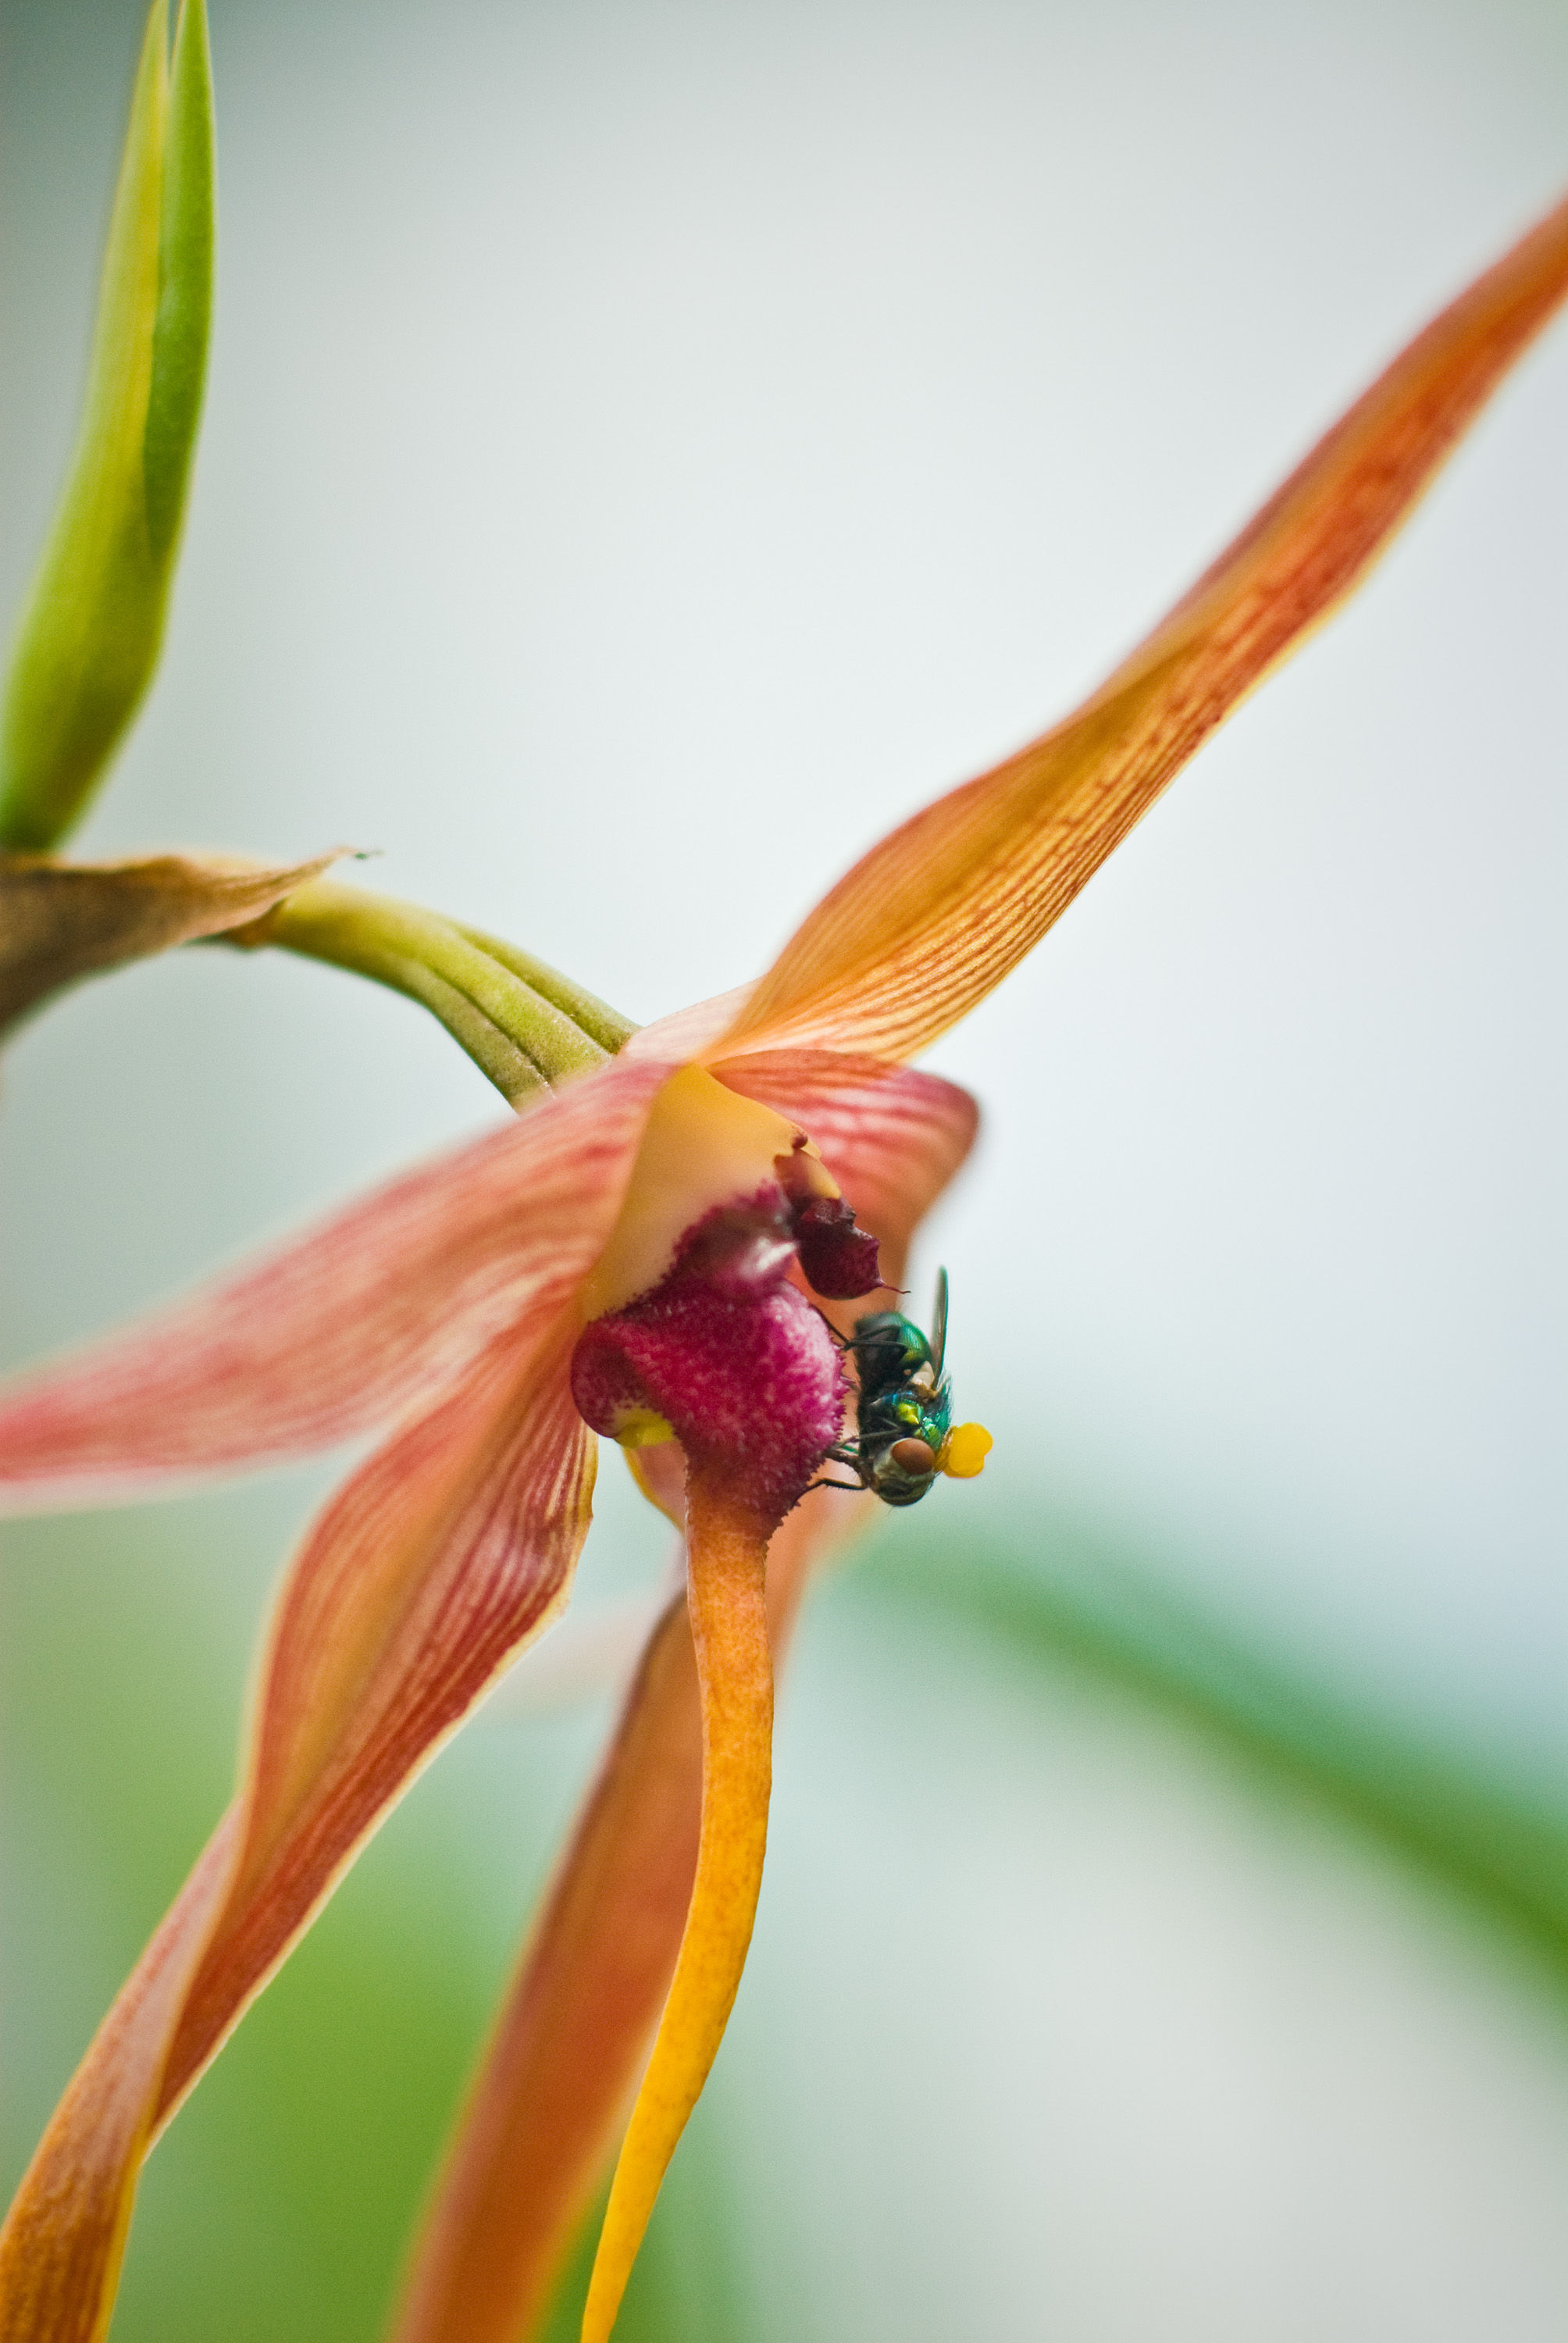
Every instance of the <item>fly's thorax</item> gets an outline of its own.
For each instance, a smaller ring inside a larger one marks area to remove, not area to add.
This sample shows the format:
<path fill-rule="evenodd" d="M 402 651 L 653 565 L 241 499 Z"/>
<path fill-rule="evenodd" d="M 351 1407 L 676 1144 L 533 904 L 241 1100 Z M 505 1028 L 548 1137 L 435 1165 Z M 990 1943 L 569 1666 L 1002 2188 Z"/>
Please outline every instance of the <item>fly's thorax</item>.
<path fill-rule="evenodd" d="M 923 1441 L 934 1451 L 940 1450 L 950 1426 L 950 1405 L 946 1393 L 908 1384 L 890 1391 L 860 1395 L 858 1410 L 858 1430 L 863 1446 L 878 1447 L 909 1438 Z"/>
<path fill-rule="evenodd" d="M 911 1320 L 894 1311 L 865 1314 L 856 1322 L 851 1344 L 861 1393 L 887 1392 L 909 1383 L 923 1373 L 934 1385 L 936 1374 L 930 1346 L 925 1334 Z"/>

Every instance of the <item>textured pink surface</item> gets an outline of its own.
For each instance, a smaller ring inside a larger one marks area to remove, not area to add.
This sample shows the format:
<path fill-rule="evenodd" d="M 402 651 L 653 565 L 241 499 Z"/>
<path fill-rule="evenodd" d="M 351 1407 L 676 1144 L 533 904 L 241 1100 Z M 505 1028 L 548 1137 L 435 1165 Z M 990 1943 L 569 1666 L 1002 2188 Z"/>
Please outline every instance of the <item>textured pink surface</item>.
<path fill-rule="evenodd" d="M 812 1290 L 827 1300 L 858 1299 L 873 1292 L 880 1282 L 878 1238 L 857 1227 L 854 1209 L 842 1198 L 813 1198 L 797 1212 L 795 1229 L 802 1272 Z"/>
<path fill-rule="evenodd" d="M 572 1361 L 572 1395 L 591 1427 L 614 1436 L 633 1409 L 650 1409 L 669 1423 L 693 1466 L 721 1461 L 748 1503 L 778 1520 L 799 1500 L 841 1430 L 845 1385 L 839 1354 L 820 1315 L 788 1279 L 796 1257 L 789 1212 L 780 1189 L 767 1188 L 709 1214 L 682 1240 L 670 1272 L 653 1291 L 624 1310 L 592 1322 L 578 1339 Z"/>

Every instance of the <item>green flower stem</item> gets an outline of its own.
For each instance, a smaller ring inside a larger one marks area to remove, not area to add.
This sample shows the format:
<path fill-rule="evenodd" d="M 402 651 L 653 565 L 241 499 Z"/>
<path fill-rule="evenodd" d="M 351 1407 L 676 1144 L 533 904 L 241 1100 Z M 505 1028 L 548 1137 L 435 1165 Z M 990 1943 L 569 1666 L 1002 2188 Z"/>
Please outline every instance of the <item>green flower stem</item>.
<path fill-rule="evenodd" d="M 271 945 L 345 968 L 404 993 L 429 1010 L 514 1107 L 604 1063 L 635 1029 L 604 1004 L 532 957 L 410 904 L 327 880 L 304 885 L 263 919 L 225 939 L 248 948 Z"/>
<path fill-rule="evenodd" d="M 467 925 L 453 923 L 460 936 L 519 978 L 534 991 L 561 1011 L 608 1053 L 616 1054 L 638 1028 L 594 995 L 545 963 L 506 941 Z"/>

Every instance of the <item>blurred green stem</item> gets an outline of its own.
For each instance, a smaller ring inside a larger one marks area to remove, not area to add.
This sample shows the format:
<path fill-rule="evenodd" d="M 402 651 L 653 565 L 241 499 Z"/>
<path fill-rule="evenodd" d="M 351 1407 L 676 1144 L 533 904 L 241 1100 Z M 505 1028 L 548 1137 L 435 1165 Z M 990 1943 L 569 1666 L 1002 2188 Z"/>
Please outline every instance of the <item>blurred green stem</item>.
<path fill-rule="evenodd" d="M 631 1022 L 538 959 L 477 930 L 462 927 L 420 907 L 329 880 L 316 880 L 299 889 L 262 919 L 224 939 L 249 950 L 268 944 L 351 970 L 414 998 L 433 1013 L 511 1104 L 518 1106 L 606 1062 L 636 1030 Z"/>

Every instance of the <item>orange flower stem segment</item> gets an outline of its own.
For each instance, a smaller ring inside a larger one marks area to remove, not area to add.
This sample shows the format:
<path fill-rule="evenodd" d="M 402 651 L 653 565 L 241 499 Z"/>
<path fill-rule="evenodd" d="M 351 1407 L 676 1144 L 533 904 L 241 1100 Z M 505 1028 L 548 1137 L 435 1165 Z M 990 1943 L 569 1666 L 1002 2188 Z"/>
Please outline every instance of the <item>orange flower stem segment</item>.
<path fill-rule="evenodd" d="M 674 1976 L 618 2163 L 590 2280 L 581 2331 L 582 2343 L 606 2343 L 669 2161 L 717 2055 L 744 1966 L 760 1886 L 771 1780 L 772 1674 L 765 1605 L 765 1563 L 771 1522 L 736 1499 L 721 1469 L 692 1467 L 688 1490 L 689 1601 L 699 1684 L 703 1739 L 702 1807 L 696 1876 Z"/>

